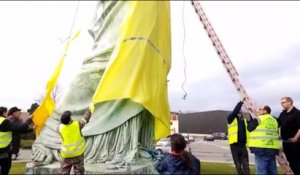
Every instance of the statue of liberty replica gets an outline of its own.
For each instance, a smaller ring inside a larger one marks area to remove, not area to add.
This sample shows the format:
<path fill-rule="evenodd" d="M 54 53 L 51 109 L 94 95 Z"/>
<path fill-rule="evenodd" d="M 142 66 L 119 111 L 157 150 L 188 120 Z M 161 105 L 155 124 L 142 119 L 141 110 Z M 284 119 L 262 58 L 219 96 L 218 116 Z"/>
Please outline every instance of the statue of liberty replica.
<path fill-rule="evenodd" d="M 104 165 L 116 166 L 141 164 L 151 156 L 143 150 L 154 149 L 156 141 L 167 136 L 170 132 L 169 107 L 167 89 L 167 77 L 171 64 L 170 1 L 98 1 L 92 26 L 88 31 L 94 42 L 91 54 L 84 59 L 80 70 L 72 81 L 61 101 L 45 123 L 32 147 L 32 156 L 35 163 L 41 165 L 50 165 L 61 160 L 60 151 L 62 140 L 57 128 L 60 123 L 60 115 L 67 110 L 72 111 L 72 120 L 79 120 L 92 103 L 94 108 L 90 122 L 83 128 L 82 133 L 86 142 L 86 149 L 84 153 L 84 159 L 85 165 Z"/>

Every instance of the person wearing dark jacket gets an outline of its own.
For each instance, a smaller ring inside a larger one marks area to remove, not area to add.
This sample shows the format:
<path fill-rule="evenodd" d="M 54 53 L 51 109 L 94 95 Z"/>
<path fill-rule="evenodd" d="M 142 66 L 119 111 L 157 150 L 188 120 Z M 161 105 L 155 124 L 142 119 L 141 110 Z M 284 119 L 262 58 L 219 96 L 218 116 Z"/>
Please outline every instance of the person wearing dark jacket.
<path fill-rule="evenodd" d="M 16 160 L 19 154 L 20 145 L 21 141 L 21 132 L 19 131 L 13 131 L 12 134 L 12 139 L 11 144 L 10 151 L 14 160 Z M 19 126 L 23 124 L 23 122 L 21 118 L 20 119 L 21 113 L 21 109 L 20 109 L 16 107 L 11 107 L 13 108 L 10 108 L 7 115 L 9 120 L 13 126 L 13 127 L 17 128 Z M 33 131 L 33 129 L 31 128 L 27 129 L 29 130 L 22 131 L 22 135 L 23 134 Z"/>
<path fill-rule="evenodd" d="M 248 142 L 248 137 L 247 137 L 249 134 L 246 128 L 247 126 L 247 120 L 243 115 L 241 111 L 242 105 L 243 107 L 243 102 L 241 101 L 236 104 L 236 105 L 233 110 L 227 117 L 228 137 L 228 141 L 229 143 L 232 156 L 235 166 L 236 170 L 238 174 L 250 174 L 249 163 L 249 158 L 247 148 L 246 146 Z"/>
<path fill-rule="evenodd" d="M 190 153 L 185 151 L 186 144 L 187 144 L 185 139 L 184 138 L 181 134 L 174 134 L 170 136 L 171 146 L 171 153 L 167 153 L 161 160 L 159 160 L 155 163 L 155 167 L 157 171 L 161 174 L 171 174 L 190 175 L 199 175 L 200 173 L 200 161 L 195 156 Z"/>
<path fill-rule="evenodd" d="M 27 119 L 24 124 L 23 124 L 16 126 L 12 125 L 11 123 L 6 117 L 7 108 L 5 107 L 0 107 L 0 159 L 1 175 L 8 175 L 9 171 L 11 167 L 12 160 L 11 159 L 10 146 L 12 138 L 12 132 L 21 132 L 27 130 L 32 122 L 31 118 Z"/>
<path fill-rule="evenodd" d="M 293 101 L 291 97 L 282 97 L 281 100 L 281 105 L 283 109 L 278 118 L 278 125 L 279 123 L 281 137 L 283 141 L 282 143 L 283 149 L 284 152 L 291 168 L 295 175 L 300 175 L 300 111 L 293 105 Z"/>

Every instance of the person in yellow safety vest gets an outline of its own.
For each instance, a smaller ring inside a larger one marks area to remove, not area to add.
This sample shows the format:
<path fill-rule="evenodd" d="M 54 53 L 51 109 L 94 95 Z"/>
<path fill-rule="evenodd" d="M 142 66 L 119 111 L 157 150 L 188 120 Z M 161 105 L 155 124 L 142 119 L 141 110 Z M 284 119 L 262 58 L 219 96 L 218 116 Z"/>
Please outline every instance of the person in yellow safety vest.
<path fill-rule="evenodd" d="M 10 151 L 10 147 L 12 139 L 12 132 L 24 132 L 29 129 L 29 125 L 33 123 L 32 122 L 31 118 L 28 118 L 23 124 L 19 125 L 14 125 L 6 118 L 7 108 L 5 107 L 0 107 L 0 163 L 1 175 L 8 175 L 9 171 L 11 167 L 12 161 L 11 155 L 12 157 L 12 155 Z"/>
<path fill-rule="evenodd" d="M 85 125 L 85 124 L 89 122 L 91 115 L 91 113 L 89 109 L 85 114 L 85 115 L 82 119 L 78 121 L 74 121 L 71 119 L 71 115 L 72 115 L 71 111 L 65 111 L 61 116 L 61 123 L 58 128 L 58 132 L 59 132 L 62 138 L 62 143 L 60 153 L 60 157 L 61 155 L 62 159 L 59 172 L 61 173 L 59 174 L 70 174 L 71 168 L 74 167 L 74 174 L 84 174 L 85 169 L 84 168 L 84 153 L 86 148 L 85 141 L 85 140 L 81 132 L 81 130 Z"/>
<path fill-rule="evenodd" d="M 276 161 L 276 157 L 279 153 L 279 146 L 278 129 L 278 125 L 277 121 L 271 114 L 271 109 L 269 106 L 265 105 L 259 108 L 258 115 L 260 115 L 256 118 L 251 120 L 248 124 L 247 128 L 250 132 L 250 136 L 249 145 L 251 151 L 255 156 L 256 174 L 263 175 L 271 175 L 278 174 L 277 170 Z"/>
<path fill-rule="evenodd" d="M 243 104 L 243 101 L 239 101 L 241 102 L 238 102 L 233 111 L 227 116 L 228 138 L 233 159 L 235 164 L 236 170 L 238 174 L 250 174 L 248 152 L 246 146 L 248 142 L 248 138 L 249 134 L 247 129 L 246 128 L 247 124 L 247 120 L 243 115 L 241 111 L 241 108 Z"/>

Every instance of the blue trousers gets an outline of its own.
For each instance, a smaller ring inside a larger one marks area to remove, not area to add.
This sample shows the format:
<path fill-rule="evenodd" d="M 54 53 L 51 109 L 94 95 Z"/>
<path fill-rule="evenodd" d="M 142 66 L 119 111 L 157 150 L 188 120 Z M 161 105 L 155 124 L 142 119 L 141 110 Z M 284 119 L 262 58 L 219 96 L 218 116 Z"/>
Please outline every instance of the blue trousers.
<path fill-rule="evenodd" d="M 274 155 L 259 155 L 255 154 L 255 158 L 256 172 L 257 175 L 278 175 L 276 163 L 276 156 Z"/>

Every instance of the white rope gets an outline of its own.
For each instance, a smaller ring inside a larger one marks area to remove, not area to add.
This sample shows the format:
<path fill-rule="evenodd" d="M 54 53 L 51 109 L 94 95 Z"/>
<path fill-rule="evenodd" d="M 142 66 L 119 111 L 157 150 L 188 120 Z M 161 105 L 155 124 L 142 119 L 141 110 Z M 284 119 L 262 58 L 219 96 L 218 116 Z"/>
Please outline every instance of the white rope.
<path fill-rule="evenodd" d="M 70 40 L 71 38 L 71 37 L 75 23 L 77 16 L 79 7 L 80 1 L 77 1 L 77 3 L 75 13 L 73 18 L 72 23 L 69 34 L 67 38 L 63 40 L 59 38 L 60 42 L 63 43 L 67 40 Z"/>
<path fill-rule="evenodd" d="M 80 1 L 77 1 L 76 11 L 75 12 L 72 23 L 70 31 L 68 38 L 70 39 L 71 36 L 73 31 L 74 25 L 76 20 L 79 7 Z"/>
<path fill-rule="evenodd" d="M 187 79 L 186 72 L 186 60 L 184 52 L 185 41 L 186 35 L 185 29 L 184 16 L 184 9 L 185 5 L 184 2 L 186 1 L 183 1 L 182 15 L 183 31 L 183 39 L 182 52 L 184 63 L 184 81 L 182 83 L 181 87 L 184 93 L 183 97 L 181 98 L 184 100 L 186 99 L 187 95 L 187 93 L 184 87 L 185 84 Z"/>

